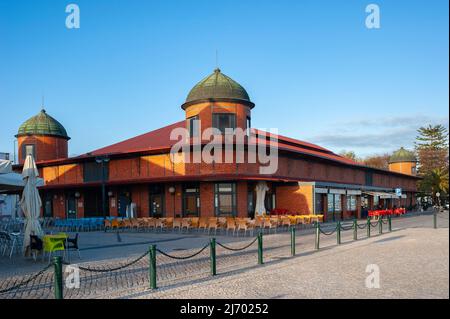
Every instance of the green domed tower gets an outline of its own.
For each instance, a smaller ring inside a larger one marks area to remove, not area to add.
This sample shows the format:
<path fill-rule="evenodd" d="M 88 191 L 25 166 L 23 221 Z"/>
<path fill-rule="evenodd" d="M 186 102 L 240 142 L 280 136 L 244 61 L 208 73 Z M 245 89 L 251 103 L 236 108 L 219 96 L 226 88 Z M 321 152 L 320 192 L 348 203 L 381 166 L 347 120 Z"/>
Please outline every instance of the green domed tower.
<path fill-rule="evenodd" d="M 19 163 L 23 163 L 27 154 L 32 154 L 37 162 L 68 157 L 68 141 L 70 138 L 62 124 L 46 113 L 46 112 L 43 108 L 38 114 L 30 118 L 21 125 L 16 136 L 18 140 L 18 147 Z"/>
<path fill-rule="evenodd" d="M 255 106 L 244 87 L 228 76 L 222 73 L 220 69 L 215 69 L 213 73 L 203 79 L 194 86 L 190 91 L 185 102 L 181 107 L 186 113 L 186 125 L 191 135 L 197 135 L 196 126 L 192 120 L 200 120 L 202 130 L 211 127 L 218 128 L 221 132 L 226 128 L 240 128 L 245 130 L 250 127 L 251 110 Z"/>
<path fill-rule="evenodd" d="M 416 169 L 417 159 L 414 153 L 405 149 L 405 148 L 401 147 L 401 148 L 393 153 L 389 160 L 389 170 L 405 174 L 412 175 L 416 175 Z"/>
<path fill-rule="evenodd" d="M 220 69 L 215 69 L 213 73 L 202 80 L 192 88 L 187 97 L 184 105 L 183 103 L 183 110 L 187 105 L 204 100 L 213 100 L 217 101 L 220 100 L 227 101 L 236 100 L 249 105 L 253 108 L 254 104 L 250 100 L 248 93 L 241 85 L 229 77 L 222 73 Z"/>

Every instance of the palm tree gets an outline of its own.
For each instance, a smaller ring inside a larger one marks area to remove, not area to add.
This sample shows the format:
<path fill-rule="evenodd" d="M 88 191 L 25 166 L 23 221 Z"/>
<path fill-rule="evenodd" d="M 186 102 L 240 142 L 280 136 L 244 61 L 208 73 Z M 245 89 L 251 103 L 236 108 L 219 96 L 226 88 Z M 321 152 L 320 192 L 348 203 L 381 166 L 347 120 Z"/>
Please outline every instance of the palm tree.
<path fill-rule="evenodd" d="M 440 192 L 442 197 L 447 196 L 449 191 L 449 172 L 441 168 L 437 168 L 432 170 L 427 174 L 424 177 L 421 184 L 421 188 L 425 191 L 431 191 L 431 195 L 434 203 L 438 203 L 436 193 Z"/>

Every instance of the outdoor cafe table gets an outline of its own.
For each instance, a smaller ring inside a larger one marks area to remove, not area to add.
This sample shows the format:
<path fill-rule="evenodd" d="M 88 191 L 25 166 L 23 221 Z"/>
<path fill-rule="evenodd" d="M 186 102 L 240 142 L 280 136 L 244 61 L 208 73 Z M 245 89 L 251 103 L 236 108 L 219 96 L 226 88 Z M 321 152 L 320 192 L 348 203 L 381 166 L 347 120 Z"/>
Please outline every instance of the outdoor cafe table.
<path fill-rule="evenodd" d="M 68 235 L 65 233 L 61 233 L 57 234 L 50 234 L 44 235 L 43 239 L 44 247 L 44 253 L 47 252 L 51 254 L 52 253 L 56 251 L 65 251 L 65 245 L 67 238 L 68 240 Z"/>

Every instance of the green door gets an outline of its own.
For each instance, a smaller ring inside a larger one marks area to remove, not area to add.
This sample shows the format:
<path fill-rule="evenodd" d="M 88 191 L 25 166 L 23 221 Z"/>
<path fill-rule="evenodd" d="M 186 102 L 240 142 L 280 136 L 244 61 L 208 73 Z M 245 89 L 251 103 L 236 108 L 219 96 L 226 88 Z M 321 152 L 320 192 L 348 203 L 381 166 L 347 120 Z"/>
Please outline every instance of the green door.
<path fill-rule="evenodd" d="M 72 219 L 77 218 L 76 205 L 76 199 L 74 194 L 70 194 L 67 196 L 66 205 L 66 215 L 68 219 Z"/>

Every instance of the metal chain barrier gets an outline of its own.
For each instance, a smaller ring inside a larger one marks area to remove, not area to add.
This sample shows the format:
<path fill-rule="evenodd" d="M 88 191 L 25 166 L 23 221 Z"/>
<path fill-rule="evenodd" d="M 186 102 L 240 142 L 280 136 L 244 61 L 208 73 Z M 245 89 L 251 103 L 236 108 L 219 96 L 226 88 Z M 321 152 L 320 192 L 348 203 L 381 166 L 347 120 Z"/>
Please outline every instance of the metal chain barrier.
<path fill-rule="evenodd" d="M 174 256 L 164 252 L 165 251 L 159 250 L 161 249 L 156 249 L 156 251 L 157 251 L 163 255 L 169 258 L 179 260 L 184 260 L 192 258 L 198 255 L 204 251 L 208 246 L 209 248 L 209 243 L 207 244 L 197 252 L 191 255 L 187 256 L 179 257 L 181 256 Z"/>
<path fill-rule="evenodd" d="M 386 220 L 381 219 L 381 222 L 384 224 L 388 224 L 388 221 Z"/>
<path fill-rule="evenodd" d="M 341 225 L 341 230 L 345 231 L 350 230 L 352 230 L 354 228 L 353 225 L 346 227 L 345 227 Z"/>
<path fill-rule="evenodd" d="M 334 230 L 330 232 L 328 232 L 328 233 L 322 230 L 320 226 L 320 225 L 319 223 L 318 227 L 320 231 L 323 235 L 329 236 L 333 234 L 337 231 L 338 227 L 337 224 Z"/>
<path fill-rule="evenodd" d="M 253 245 L 258 239 L 258 237 L 256 237 L 252 242 L 245 246 L 241 248 L 235 248 L 229 247 L 224 245 L 219 242 L 217 242 L 217 246 L 218 245 L 223 248 L 232 251 L 241 251 L 246 249 Z"/>
<path fill-rule="evenodd" d="M 8 288 L 0 290 L 0 294 L 2 294 L 10 292 L 19 288 L 26 285 L 32 281 L 33 281 L 43 274 L 46 271 L 51 267 L 52 267 L 52 264 L 50 264 L 44 268 L 40 271 L 28 278 L 29 279 L 24 280 L 17 284 Z"/>
<path fill-rule="evenodd" d="M 370 222 L 370 225 L 373 227 L 377 227 L 379 224 L 379 222 L 375 222 L 375 223 Z"/>
<path fill-rule="evenodd" d="M 123 269 L 128 267 L 131 266 L 139 261 L 149 254 L 148 250 L 147 252 L 140 256 L 136 259 L 128 263 L 117 267 L 104 269 L 87 267 L 79 266 L 77 267 L 81 270 L 91 272 L 102 273 L 111 272 Z M 70 265 L 69 263 L 65 262 L 62 263 L 65 265 Z"/>
<path fill-rule="evenodd" d="M 365 229 L 367 227 L 367 223 L 363 223 L 365 224 L 357 224 L 357 227 L 360 229 Z"/>

